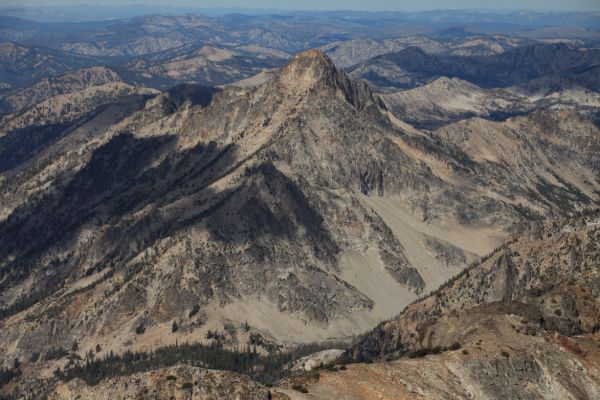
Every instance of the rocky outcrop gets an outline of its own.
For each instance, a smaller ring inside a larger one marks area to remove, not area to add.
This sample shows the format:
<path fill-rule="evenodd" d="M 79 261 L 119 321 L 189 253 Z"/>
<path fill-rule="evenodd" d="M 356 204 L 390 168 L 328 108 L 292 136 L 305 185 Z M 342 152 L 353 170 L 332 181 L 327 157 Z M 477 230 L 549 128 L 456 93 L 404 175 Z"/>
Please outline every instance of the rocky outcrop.
<path fill-rule="evenodd" d="M 591 217 L 567 222 L 542 222 L 533 224 L 525 231 L 477 264 L 469 268 L 430 296 L 407 307 L 396 319 L 383 323 L 370 334 L 365 335 L 350 351 L 354 358 L 389 357 L 404 355 L 422 348 L 447 347 L 455 342 L 462 343 L 475 332 L 471 326 L 489 318 L 505 319 L 504 315 L 517 315 L 520 319 L 520 328 L 511 327 L 529 334 L 533 332 L 569 336 L 597 333 L 600 317 L 600 305 L 594 295 L 598 290 L 598 253 L 600 249 L 600 234 L 598 218 L 596 214 Z"/>
<path fill-rule="evenodd" d="M 591 337 L 581 337 L 571 338 L 546 332 L 533 330 L 517 316 L 486 314 L 489 310 L 483 310 L 476 315 L 478 322 L 464 316 L 465 312 L 456 317 L 456 324 L 467 323 L 472 335 L 459 349 L 445 350 L 440 353 L 400 359 L 396 361 L 349 364 L 344 368 L 336 371 L 320 370 L 318 381 L 305 381 L 306 396 L 301 396 L 288 386 L 278 389 L 294 398 L 328 399 L 333 396 L 353 400 L 377 398 L 386 400 L 401 399 L 473 399 L 497 400 L 509 398 L 540 399 L 594 399 L 600 394 L 600 384 L 596 372 L 599 366 L 598 340 Z"/>
<path fill-rule="evenodd" d="M 236 400 L 240 399 L 259 400 L 267 399 L 271 390 L 250 380 L 248 377 L 230 372 L 209 370 L 181 365 L 174 367 L 105 380 L 95 386 L 87 385 L 84 381 L 77 379 L 61 384 L 48 396 L 48 400 L 72 400 L 84 398 L 92 400 L 123 398 L 152 399 L 198 400 L 221 399 Z"/>
<path fill-rule="evenodd" d="M 329 366 L 334 365 L 338 359 L 344 352 L 343 350 L 330 349 L 332 350 L 326 350 L 303 357 L 294 362 L 291 368 L 292 371 L 299 372 L 308 372 L 320 369 Z"/>
<path fill-rule="evenodd" d="M 475 265 L 431 295 L 407 307 L 397 318 L 384 323 L 358 341 L 346 354 L 359 360 L 375 358 L 375 362 L 351 364 L 321 370 L 318 379 L 306 380 L 303 387 L 314 399 L 327 399 L 333 392 L 337 396 L 350 399 L 380 398 L 483 399 L 523 398 L 530 399 L 592 399 L 600 395 L 598 324 L 600 320 L 600 304 L 595 294 L 598 290 L 598 255 L 600 251 L 600 219 L 596 213 L 576 220 L 533 224 L 480 263 Z"/>

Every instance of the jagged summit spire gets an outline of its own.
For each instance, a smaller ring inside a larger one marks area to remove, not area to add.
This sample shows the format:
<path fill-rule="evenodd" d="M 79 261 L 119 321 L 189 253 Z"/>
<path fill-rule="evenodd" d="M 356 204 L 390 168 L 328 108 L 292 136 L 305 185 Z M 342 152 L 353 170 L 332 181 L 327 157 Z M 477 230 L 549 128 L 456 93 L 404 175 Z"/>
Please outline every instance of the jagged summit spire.
<path fill-rule="evenodd" d="M 294 58 L 295 59 L 325 59 L 331 61 L 330 59 L 323 51 L 316 49 L 313 48 L 302 52 L 297 53 Z"/>
<path fill-rule="evenodd" d="M 329 78 L 330 79 L 343 74 L 335 66 L 332 60 L 324 53 L 316 49 L 312 49 L 307 51 L 299 53 L 285 66 L 281 70 L 282 75 L 298 82 L 312 82 Z"/>
<path fill-rule="evenodd" d="M 286 70 L 292 70 L 299 67 L 310 68 L 314 68 L 335 69 L 333 62 L 325 53 L 319 50 L 315 49 L 311 49 L 306 51 L 298 53 L 294 57 L 284 68 Z"/>
<path fill-rule="evenodd" d="M 367 84 L 362 81 L 352 81 L 342 70 L 337 68 L 329 57 L 321 51 L 314 49 L 299 53 L 285 66 L 280 70 L 279 81 L 285 85 L 289 91 L 297 94 L 313 91 L 318 88 L 314 93 L 324 93 L 324 91 L 332 91 L 343 95 L 346 100 L 358 108 L 362 108 L 369 104 L 373 104 L 377 103 L 372 94 Z"/>

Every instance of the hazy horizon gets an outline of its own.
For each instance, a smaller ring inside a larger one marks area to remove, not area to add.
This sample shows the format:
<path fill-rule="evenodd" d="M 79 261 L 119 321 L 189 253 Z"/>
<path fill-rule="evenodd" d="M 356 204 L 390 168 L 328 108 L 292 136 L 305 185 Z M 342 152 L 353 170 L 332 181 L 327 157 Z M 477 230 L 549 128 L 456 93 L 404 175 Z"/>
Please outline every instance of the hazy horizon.
<path fill-rule="evenodd" d="M 175 0 L 167 2 L 163 0 L 130 0 L 119 1 L 109 0 L 100 5 L 94 0 L 80 0 L 76 1 L 60 0 L 53 1 L 41 0 L 8 0 L 1 3 L 0 8 L 13 7 L 53 7 L 84 6 L 111 7 L 146 6 L 154 7 L 183 8 L 243 9 L 252 10 L 313 11 L 375 11 L 408 12 L 438 10 L 459 10 L 524 11 L 528 10 L 543 11 L 600 11 L 600 2 L 592 0 L 576 0 L 568 3 L 561 0 L 492 0 L 488 1 L 464 0 L 449 2 L 441 0 L 422 0 L 417 4 L 407 1 L 381 0 L 372 0 L 366 8 L 364 1 L 352 0 L 331 0 L 326 2 L 315 0 L 305 0 L 302 7 L 298 7 L 296 2 L 281 0 L 256 0 L 249 5 L 247 1 L 231 0 L 218 1 L 210 0 L 203 1 Z"/>

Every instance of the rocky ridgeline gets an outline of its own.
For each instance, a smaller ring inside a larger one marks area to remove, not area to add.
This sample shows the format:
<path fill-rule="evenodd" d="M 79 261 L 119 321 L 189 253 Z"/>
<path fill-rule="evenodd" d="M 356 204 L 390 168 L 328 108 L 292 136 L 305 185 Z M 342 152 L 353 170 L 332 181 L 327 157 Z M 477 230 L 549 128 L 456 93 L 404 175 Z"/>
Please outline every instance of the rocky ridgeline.
<path fill-rule="evenodd" d="M 489 242 L 508 235 L 514 223 L 541 216 L 572 214 L 596 202 L 598 153 L 586 145 L 599 135 L 597 126 L 571 112 L 562 123 L 545 112 L 534 118 L 505 122 L 511 127 L 522 124 L 498 140 L 459 127 L 462 139 L 418 131 L 394 118 L 364 82 L 353 81 L 320 51 L 302 53 L 266 82 L 250 89 L 231 87 L 214 90 L 185 86 L 152 99 L 142 109 L 118 107 L 118 119 L 107 110 L 70 128 L 66 134 L 8 172 L 1 184 L 0 256 L 1 358 L 27 360 L 39 353 L 41 360 L 23 364 L 33 382 L 43 368 L 67 367 L 67 356 L 74 359 L 99 346 L 104 353 L 153 348 L 183 340 L 215 342 L 234 348 L 252 341 L 264 349 L 333 337 L 344 337 L 364 330 L 365 321 L 379 321 L 434 285 L 431 280 L 441 273 L 449 277 L 475 255 L 462 235 L 489 234 Z M 402 343 L 394 339 L 362 348 L 367 353 L 407 350 L 410 342 L 402 335 Z M 506 148 L 518 147 L 521 132 L 535 132 L 528 145 L 535 150 L 507 158 Z M 438 272 L 426 270 L 433 259 L 442 266 Z M 381 297 L 379 286 L 384 285 L 392 293 Z M 348 256 L 362 257 L 357 267 Z M 512 269 L 504 266 L 497 273 L 508 274 Z M 47 353 L 62 355 L 54 360 Z"/>
<path fill-rule="evenodd" d="M 271 391 L 262 385 L 254 382 L 245 376 L 223 371 L 215 371 L 181 365 L 155 371 L 110 379 L 102 382 L 96 386 L 90 386 L 78 379 L 60 385 L 48 396 L 48 400 L 72 400 L 84 398 L 92 400 L 123 398 L 135 398 L 144 399 L 148 398 L 186 400 L 236 399 L 265 400 Z"/>
<path fill-rule="evenodd" d="M 519 325 L 524 334 L 555 334 L 567 337 L 594 335 L 600 328 L 600 304 L 596 295 L 600 289 L 599 263 L 600 245 L 600 232 L 597 215 L 567 222 L 550 221 L 529 224 L 525 230 L 477 264 L 469 268 L 431 295 L 409 306 L 395 319 L 382 323 L 371 333 L 364 336 L 350 351 L 352 357 L 360 359 L 376 357 L 396 358 L 423 349 L 449 346 L 453 343 L 460 343 L 474 335 L 471 330 L 479 321 L 494 318 L 504 319 L 506 315 L 519 316 Z M 473 322 L 465 325 L 466 319 Z"/>

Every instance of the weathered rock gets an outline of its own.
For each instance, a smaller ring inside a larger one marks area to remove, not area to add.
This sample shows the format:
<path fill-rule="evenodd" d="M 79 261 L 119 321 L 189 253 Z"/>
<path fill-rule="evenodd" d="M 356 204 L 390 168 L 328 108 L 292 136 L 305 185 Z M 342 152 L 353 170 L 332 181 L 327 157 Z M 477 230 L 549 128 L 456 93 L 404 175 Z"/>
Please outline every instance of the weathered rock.
<path fill-rule="evenodd" d="M 266 400 L 268 395 L 271 390 L 259 384 L 252 381 L 246 376 L 224 371 L 215 371 L 181 365 L 144 373 L 139 373 L 127 376 L 112 378 L 101 382 L 95 386 L 87 385 L 84 381 L 77 379 L 59 385 L 49 396 L 48 400 L 63 400 L 88 399 L 92 400 L 111 399 L 136 399 L 141 400 L 154 399 L 195 400 L 223 399 L 232 400 Z"/>

